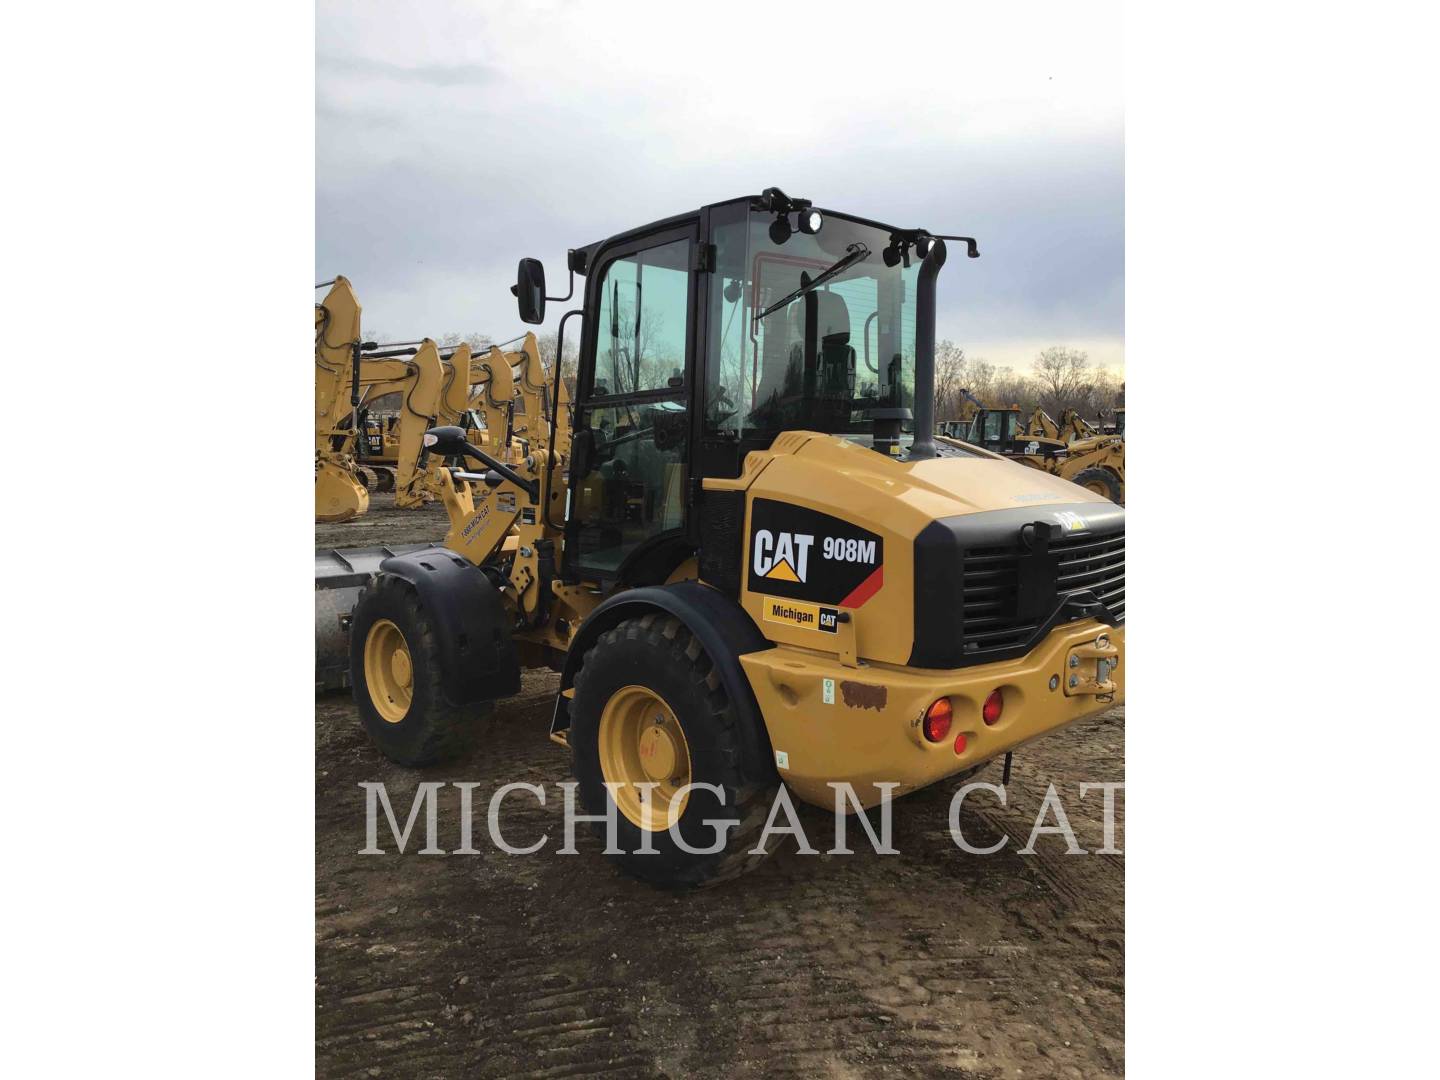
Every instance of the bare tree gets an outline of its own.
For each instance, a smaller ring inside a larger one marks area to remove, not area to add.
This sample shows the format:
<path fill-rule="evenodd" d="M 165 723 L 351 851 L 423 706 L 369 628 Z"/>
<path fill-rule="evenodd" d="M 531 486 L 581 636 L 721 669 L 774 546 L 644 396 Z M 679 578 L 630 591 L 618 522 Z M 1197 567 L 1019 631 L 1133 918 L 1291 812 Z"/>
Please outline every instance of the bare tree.
<path fill-rule="evenodd" d="M 1040 389 L 1040 404 L 1053 414 L 1057 414 L 1081 396 L 1081 390 L 1090 379 L 1088 354 L 1083 351 L 1063 346 L 1052 346 L 1041 351 L 1031 364 Z"/>
<path fill-rule="evenodd" d="M 960 415 L 961 390 L 966 387 L 966 357 L 963 349 L 948 339 L 937 344 L 935 352 L 935 385 L 934 390 L 935 414 L 938 419 L 950 419 Z"/>
<path fill-rule="evenodd" d="M 568 391 L 573 397 L 576 386 L 576 374 L 578 351 L 577 337 L 573 335 L 565 341 L 564 358 L 561 370 Z M 559 343 L 557 331 L 536 337 L 542 365 L 547 375 L 553 371 L 556 353 Z"/>
<path fill-rule="evenodd" d="M 492 338 L 488 335 L 477 331 L 473 331 L 467 334 L 452 332 L 445 334 L 436 341 L 442 347 L 453 347 L 462 343 L 469 344 L 473 352 L 487 351 L 490 347 Z"/>

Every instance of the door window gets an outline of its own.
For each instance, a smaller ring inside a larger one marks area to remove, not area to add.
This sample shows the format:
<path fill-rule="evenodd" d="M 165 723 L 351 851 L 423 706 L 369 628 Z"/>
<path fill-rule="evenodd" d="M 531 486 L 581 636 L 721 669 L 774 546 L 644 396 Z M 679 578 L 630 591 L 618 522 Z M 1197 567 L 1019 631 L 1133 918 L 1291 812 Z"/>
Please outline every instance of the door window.
<path fill-rule="evenodd" d="M 683 238 L 620 257 L 604 265 L 598 297 L 594 379 L 579 416 L 584 448 L 578 455 L 571 493 L 570 539 L 580 567 L 603 577 L 616 573 L 635 550 L 652 538 L 683 529 L 689 422 L 685 379 L 690 318 L 691 239 Z"/>
<path fill-rule="evenodd" d="M 608 265 L 600 289 L 594 397 L 621 395 L 683 387 L 689 291 L 689 240 L 682 239 L 617 259 Z"/>

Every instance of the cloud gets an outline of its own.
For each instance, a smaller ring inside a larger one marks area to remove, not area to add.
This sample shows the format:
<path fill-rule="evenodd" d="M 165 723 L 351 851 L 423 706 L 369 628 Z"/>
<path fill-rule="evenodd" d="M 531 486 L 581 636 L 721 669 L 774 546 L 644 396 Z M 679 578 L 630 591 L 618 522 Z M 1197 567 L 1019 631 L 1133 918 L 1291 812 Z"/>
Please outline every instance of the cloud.
<path fill-rule="evenodd" d="M 732 4 L 697 15 L 681 4 L 359 4 L 321 3 L 317 23 L 317 282 L 341 272 L 356 282 L 369 326 L 406 336 L 476 330 L 507 338 L 520 328 L 508 290 L 518 257 L 534 254 L 560 275 L 564 251 L 646 222 L 775 184 L 820 204 L 894 223 L 978 236 L 981 260 L 952 259 L 941 276 L 940 336 L 1009 353 L 1021 343 L 1100 342 L 1099 353 L 1123 356 L 1124 162 L 1117 19 L 1109 10 L 1068 4 L 988 11 L 901 3 L 827 4 L 818 17 L 791 29 L 776 24 L 773 5 Z"/>

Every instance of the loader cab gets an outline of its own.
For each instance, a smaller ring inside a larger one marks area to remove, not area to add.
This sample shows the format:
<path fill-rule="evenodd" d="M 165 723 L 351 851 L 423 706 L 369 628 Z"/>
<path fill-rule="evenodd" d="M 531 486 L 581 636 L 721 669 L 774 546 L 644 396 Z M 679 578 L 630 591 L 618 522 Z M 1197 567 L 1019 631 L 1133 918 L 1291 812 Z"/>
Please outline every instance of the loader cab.
<path fill-rule="evenodd" d="M 739 476 L 747 453 L 768 448 L 784 431 L 804 430 L 835 434 L 904 458 L 915 434 L 917 348 L 927 319 L 933 341 L 934 276 L 945 259 L 943 242 L 922 230 L 897 228 L 829 210 L 769 188 L 763 195 L 735 199 L 635 229 L 571 252 L 570 268 L 584 277 L 578 372 L 573 400 L 574 434 L 562 577 L 630 585 L 662 582 L 715 534 L 699 512 L 703 478 Z M 543 271 L 526 259 L 515 292 L 524 305 L 543 289 Z"/>
<path fill-rule="evenodd" d="M 972 434 L 974 426 L 974 418 L 967 419 L 953 419 L 940 422 L 937 426 L 937 434 L 959 441 L 973 442 Z"/>
<path fill-rule="evenodd" d="M 982 409 L 977 412 L 966 440 L 996 453 L 1016 452 L 1017 443 L 1024 446 L 1024 427 L 1018 407 L 1007 409 Z"/>

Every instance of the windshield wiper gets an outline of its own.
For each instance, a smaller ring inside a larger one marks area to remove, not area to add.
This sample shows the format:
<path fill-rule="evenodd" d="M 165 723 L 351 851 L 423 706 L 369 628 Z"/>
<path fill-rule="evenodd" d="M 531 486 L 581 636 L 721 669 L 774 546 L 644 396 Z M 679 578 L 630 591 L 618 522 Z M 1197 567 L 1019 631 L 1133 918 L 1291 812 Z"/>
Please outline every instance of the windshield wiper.
<path fill-rule="evenodd" d="M 869 256 L 870 251 L 865 244 L 857 242 L 847 245 L 847 253 L 813 279 L 803 280 L 799 288 L 778 301 L 756 316 L 757 322 L 775 311 L 787 306 L 795 300 L 813 291 L 859 261 Z"/>

